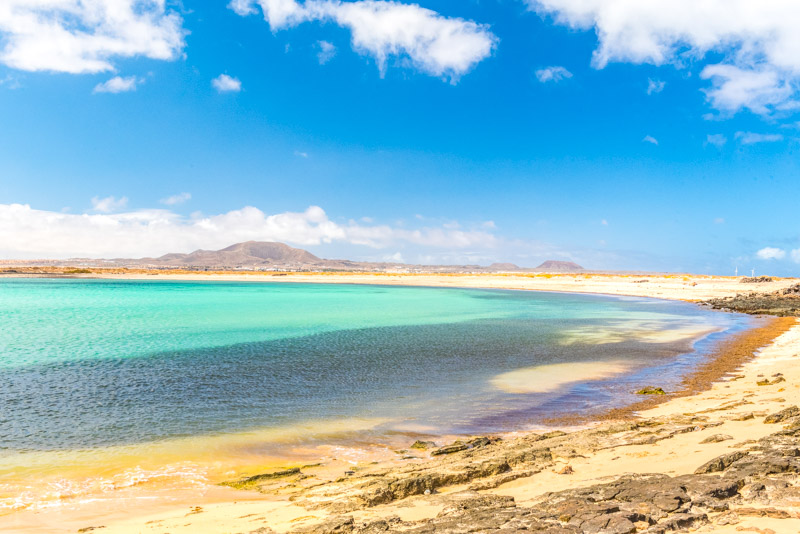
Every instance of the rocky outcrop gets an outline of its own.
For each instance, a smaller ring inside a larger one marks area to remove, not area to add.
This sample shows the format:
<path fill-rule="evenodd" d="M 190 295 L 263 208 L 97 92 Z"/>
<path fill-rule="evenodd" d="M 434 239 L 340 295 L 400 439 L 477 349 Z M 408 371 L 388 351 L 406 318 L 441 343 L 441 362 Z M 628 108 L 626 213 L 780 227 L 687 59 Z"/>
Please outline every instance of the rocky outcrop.
<path fill-rule="evenodd" d="M 717 298 L 705 302 L 713 308 L 758 315 L 793 316 L 800 316 L 800 284 L 796 284 L 788 288 L 768 293 L 751 292 L 739 294 L 733 297 Z"/>
<path fill-rule="evenodd" d="M 448 495 L 430 495 L 431 501 L 443 505 L 442 511 L 433 519 L 421 522 L 405 522 L 396 517 L 361 523 L 346 515 L 337 516 L 302 532 L 369 534 L 380 532 L 463 534 L 474 532 L 533 532 L 552 534 L 630 534 L 638 532 L 658 534 L 693 530 L 702 525 L 736 524 L 741 516 L 758 516 L 778 518 L 798 517 L 794 505 L 800 496 L 800 488 L 796 485 L 800 471 L 800 425 L 782 430 L 755 443 L 749 451 L 738 451 L 719 457 L 698 468 L 695 474 L 672 477 L 661 474 L 645 474 L 624 476 L 612 482 L 545 494 L 538 503 L 530 506 L 520 506 L 509 496 L 483 494 L 468 490 Z M 549 455 L 523 455 L 521 450 L 504 451 L 500 447 L 492 452 L 505 459 L 502 468 L 485 471 L 487 477 L 511 469 L 510 458 L 515 457 L 515 465 L 550 463 Z M 387 487 L 404 488 L 402 494 L 418 494 L 421 487 L 434 487 L 417 479 L 400 479 L 387 483 Z M 566 452 L 561 437 L 535 440 L 527 444 L 550 442 L 552 449 Z M 631 432 L 623 428 L 607 429 L 606 438 L 616 441 Z M 578 447 L 588 443 L 583 435 L 569 435 Z M 654 432 L 674 432 L 673 424 L 665 424 Z M 589 432 L 593 439 L 601 440 L 599 432 Z"/>
<path fill-rule="evenodd" d="M 508 440 L 480 437 L 432 450 L 412 449 L 421 455 L 399 467 L 364 466 L 339 479 L 327 482 L 285 471 L 247 479 L 257 481 L 262 492 L 290 493 L 292 502 L 307 509 L 327 512 L 329 519 L 296 532 L 371 534 L 381 532 L 436 533 L 457 534 L 474 532 L 607 533 L 658 533 L 683 532 L 707 525 L 737 524 L 740 516 L 798 517 L 795 506 L 800 496 L 800 409 L 793 406 L 768 417 L 765 421 L 787 425 L 761 440 L 732 445 L 733 450 L 698 467 L 693 474 L 671 476 L 664 474 L 630 474 L 605 483 L 549 493 L 521 506 L 510 496 L 481 493 L 511 481 L 547 470 L 569 476 L 571 459 L 590 457 L 599 450 L 653 443 L 724 424 L 705 415 L 683 415 L 613 424 L 569 433 L 530 434 Z M 351 513 L 411 498 L 443 508 L 436 517 L 422 522 L 404 521 L 397 517 L 384 517 L 380 520 L 360 521 Z M 717 433 L 703 442 L 727 441 L 729 436 Z M 431 454 L 452 447 L 448 454 Z"/>

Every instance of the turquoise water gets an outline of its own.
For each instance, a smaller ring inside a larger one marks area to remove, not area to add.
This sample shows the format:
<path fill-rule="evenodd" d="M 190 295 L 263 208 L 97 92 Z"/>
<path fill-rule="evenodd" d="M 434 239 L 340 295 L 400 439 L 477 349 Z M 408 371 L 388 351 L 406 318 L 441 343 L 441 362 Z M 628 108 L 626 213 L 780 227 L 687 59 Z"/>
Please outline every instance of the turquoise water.
<path fill-rule="evenodd" d="M 298 422 L 370 417 L 385 420 L 382 432 L 421 427 L 447 431 L 508 430 L 559 410 L 582 410 L 612 403 L 637 383 L 657 374 L 662 381 L 697 362 L 693 344 L 702 329 L 725 333 L 748 326 L 747 317 L 711 312 L 686 303 L 584 295 L 489 290 L 309 284 L 82 280 L 64 279 L 0 279 L 0 349 L 0 449 L 37 451 L 90 448 L 286 426 Z M 545 392 L 514 392 L 498 387 L 496 376 L 526 368 L 572 362 L 610 362 L 631 366 L 624 380 L 587 382 L 579 380 Z M 664 331 L 677 334 L 666 341 L 652 335 Z"/>

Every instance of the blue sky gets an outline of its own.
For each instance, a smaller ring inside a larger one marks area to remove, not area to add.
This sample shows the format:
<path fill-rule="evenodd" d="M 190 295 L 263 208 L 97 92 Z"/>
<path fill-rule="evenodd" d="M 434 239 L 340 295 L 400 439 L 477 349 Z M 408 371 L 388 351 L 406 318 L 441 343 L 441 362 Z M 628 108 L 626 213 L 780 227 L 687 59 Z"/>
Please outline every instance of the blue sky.
<path fill-rule="evenodd" d="M 374 1 L 281 0 L 162 3 L 155 0 L 90 0 L 81 5 L 45 0 L 37 10 L 22 0 L 12 0 L 0 19 L 0 257 L 141 256 L 222 246 L 247 239 L 281 240 L 327 257 L 433 263 L 487 263 L 504 260 L 531 267 L 546 259 L 572 259 L 589 268 L 658 270 L 729 274 L 735 269 L 790 276 L 800 273 L 800 230 L 797 225 L 800 49 L 791 36 L 800 21 L 800 10 L 791 2 L 708 2 L 700 14 L 688 0 L 633 6 L 623 0 L 573 0 L 398 3 Z"/>

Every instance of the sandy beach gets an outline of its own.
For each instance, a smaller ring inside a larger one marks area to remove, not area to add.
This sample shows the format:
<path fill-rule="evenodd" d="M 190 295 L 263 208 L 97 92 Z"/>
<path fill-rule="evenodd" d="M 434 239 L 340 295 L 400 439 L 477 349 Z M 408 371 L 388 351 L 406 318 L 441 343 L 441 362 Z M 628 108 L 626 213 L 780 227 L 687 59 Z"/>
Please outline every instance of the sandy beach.
<path fill-rule="evenodd" d="M 589 532 L 589 522 L 607 518 L 594 532 L 658 532 L 688 529 L 719 532 L 796 532 L 800 530 L 800 490 L 796 489 L 798 467 L 786 439 L 800 441 L 793 433 L 775 437 L 796 414 L 789 412 L 778 423 L 765 423 L 765 418 L 800 404 L 800 327 L 793 318 L 767 320 L 756 339 L 744 340 L 748 353 L 724 360 L 707 381 L 687 385 L 688 391 L 655 399 L 662 402 L 606 420 L 501 436 L 476 436 L 447 448 L 448 443 L 408 445 L 399 454 L 312 466 L 275 466 L 261 477 L 227 487 L 160 495 L 155 490 L 148 499 L 120 502 L 101 500 L 20 511 L 0 518 L 6 532 L 188 533 L 193 532 L 238 533 L 306 530 L 317 532 L 440 531 L 467 532 L 466 524 L 485 524 L 484 530 L 525 526 L 533 530 L 559 527 L 564 532 Z M 405 285 L 573 292 L 648 297 L 696 302 L 750 291 L 771 292 L 791 287 L 797 279 L 781 279 L 759 284 L 741 284 L 737 278 L 681 275 L 544 274 L 529 275 L 274 274 L 190 273 L 162 274 L 142 273 L 89 273 L 75 276 L 157 280 L 214 280 Z M 583 505 L 581 489 L 604 484 L 625 484 L 633 493 L 632 499 L 598 511 L 598 506 Z M 783 468 L 773 470 L 774 479 L 762 480 L 755 473 L 736 472 L 736 466 L 753 458 L 769 459 L 783 457 Z M 676 507 L 662 506 L 651 485 L 669 487 L 680 477 Z M 733 480 L 735 488 L 709 495 L 691 489 L 712 480 Z M 716 470 L 695 474 L 705 463 L 740 452 L 743 456 Z M 517 375 L 498 378 L 509 389 L 526 387 L 524 378 Z M 593 512 L 578 521 L 579 513 L 551 507 L 566 502 Z M 669 478 L 632 477 L 646 474 L 663 475 Z M 641 509 L 634 518 L 630 506 Z M 583 369 L 559 370 L 580 373 Z"/>

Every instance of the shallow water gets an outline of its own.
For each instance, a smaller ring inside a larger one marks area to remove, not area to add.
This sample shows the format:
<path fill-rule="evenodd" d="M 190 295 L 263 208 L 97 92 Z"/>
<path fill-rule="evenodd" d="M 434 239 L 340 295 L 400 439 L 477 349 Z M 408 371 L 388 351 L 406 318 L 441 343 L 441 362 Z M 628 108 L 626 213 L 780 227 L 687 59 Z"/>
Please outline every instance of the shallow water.
<path fill-rule="evenodd" d="M 239 454 L 279 456 L 283 449 L 337 439 L 373 439 L 408 431 L 436 434 L 491 432 L 519 429 L 556 414 L 619 405 L 635 386 L 657 375 L 661 385 L 674 381 L 697 361 L 707 340 L 748 326 L 748 317 L 712 312 L 687 303 L 585 295 L 491 290 L 302 284 L 21 279 L 0 279 L 0 373 L 0 491 L 27 477 L 28 481 L 98 462 L 109 467 L 102 475 L 113 480 L 115 465 L 139 466 L 149 454 L 152 469 L 189 459 L 198 462 Z"/>

